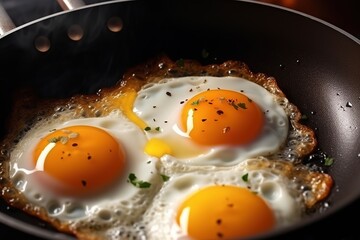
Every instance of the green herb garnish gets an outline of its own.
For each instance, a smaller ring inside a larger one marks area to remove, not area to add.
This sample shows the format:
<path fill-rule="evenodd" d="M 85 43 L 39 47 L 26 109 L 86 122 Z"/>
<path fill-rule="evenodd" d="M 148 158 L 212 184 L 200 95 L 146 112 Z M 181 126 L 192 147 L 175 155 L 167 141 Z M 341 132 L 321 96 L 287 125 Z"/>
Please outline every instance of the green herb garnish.
<path fill-rule="evenodd" d="M 128 177 L 128 182 L 129 182 L 133 185 L 138 188 L 149 188 L 151 185 L 151 183 L 143 181 L 138 179 L 134 173 L 130 173 Z"/>
<path fill-rule="evenodd" d="M 327 157 L 323 160 L 325 160 L 324 163 L 325 166 L 331 166 L 333 164 L 334 160 L 334 159 L 330 157 Z"/>
<path fill-rule="evenodd" d="M 308 118 L 308 116 L 304 114 L 301 116 L 301 120 L 307 120 Z"/>
<path fill-rule="evenodd" d="M 49 144 L 50 143 L 54 143 L 61 142 L 62 144 L 66 144 L 68 140 L 68 137 L 64 136 L 57 136 L 59 137 L 55 137 L 48 139 Z"/>
<path fill-rule="evenodd" d="M 247 173 L 242 176 L 242 180 L 245 182 L 248 182 L 248 173 Z"/>
<path fill-rule="evenodd" d="M 200 101 L 200 99 L 197 100 L 191 103 L 191 105 L 199 105 Z"/>
<path fill-rule="evenodd" d="M 244 103 L 238 103 L 237 106 L 243 109 L 247 109 L 246 104 Z"/>
<path fill-rule="evenodd" d="M 164 182 L 168 181 L 170 178 L 169 176 L 162 174 L 160 174 L 161 177 Z"/>

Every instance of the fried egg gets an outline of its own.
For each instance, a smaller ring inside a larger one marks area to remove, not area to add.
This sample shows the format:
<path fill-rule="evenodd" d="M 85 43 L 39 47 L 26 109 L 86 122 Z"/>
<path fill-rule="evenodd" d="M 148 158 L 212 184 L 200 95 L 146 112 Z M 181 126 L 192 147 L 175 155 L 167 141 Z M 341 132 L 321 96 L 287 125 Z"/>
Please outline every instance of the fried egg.
<path fill-rule="evenodd" d="M 10 178 L 13 183 L 24 195 L 28 202 L 43 208 L 50 217 L 76 224 L 99 225 L 103 222 L 120 222 L 124 224 L 131 222 L 143 211 L 161 183 L 161 177 L 157 172 L 155 159 L 145 154 L 141 149 L 146 143 L 146 138 L 138 127 L 118 113 L 114 113 L 106 117 L 70 119 L 66 121 L 66 113 L 60 118 L 40 122 L 25 135 L 12 151 L 10 159 Z"/>
<path fill-rule="evenodd" d="M 188 166 L 186 170 L 165 170 L 170 177 L 152 203 L 143 217 L 144 223 L 146 229 L 147 239 L 235 239 L 258 235 L 277 228 L 286 226 L 301 219 L 305 206 L 303 199 L 297 185 L 284 175 L 278 174 L 266 168 L 256 169 L 251 167 L 253 161 L 263 161 L 258 159 L 249 159 L 233 167 L 218 168 L 214 169 Z M 168 159 L 164 164 L 174 166 Z"/>
<path fill-rule="evenodd" d="M 205 76 L 201 77 L 188 77 L 165 79 L 159 82 L 146 85 L 140 90 L 134 104 L 134 112 L 148 124 L 147 135 L 150 140 L 146 147 L 146 152 L 157 157 L 170 156 L 191 164 L 233 165 L 253 156 L 265 156 L 277 152 L 284 143 L 288 135 L 289 121 L 284 109 L 274 100 L 274 96 L 262 87 L 255 83 L 239 77 L 214 77 Z"/>

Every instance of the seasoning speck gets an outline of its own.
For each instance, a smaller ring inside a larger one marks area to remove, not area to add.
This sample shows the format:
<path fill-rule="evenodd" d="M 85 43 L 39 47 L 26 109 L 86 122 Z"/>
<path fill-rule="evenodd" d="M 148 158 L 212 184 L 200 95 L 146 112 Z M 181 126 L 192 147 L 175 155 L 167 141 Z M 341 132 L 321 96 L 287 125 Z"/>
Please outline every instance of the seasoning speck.
<path fill-rule="evenodd" d="M 82 180 L 81 182 L 84 187 L 86 187 L 87 183 L 85 180 Z"/>

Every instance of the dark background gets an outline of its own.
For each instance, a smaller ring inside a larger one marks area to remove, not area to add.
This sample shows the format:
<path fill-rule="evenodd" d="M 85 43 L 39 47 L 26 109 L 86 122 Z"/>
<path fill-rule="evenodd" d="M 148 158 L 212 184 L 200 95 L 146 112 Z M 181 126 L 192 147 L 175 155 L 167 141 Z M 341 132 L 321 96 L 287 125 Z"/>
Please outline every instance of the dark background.
<path fill-rule="evenodd" d="M 259 2 L 264 2 L 278 5 L 296 10 L 315 17 L 327 22 L 360 39 L 360 9 L 358 0 L 259 0 Z M 275 239 L 304 239 L 308 240 L 319 239 L 349 240 L 360 239 L 360 233 L 358 217 L 360 213 L 360 200 L 359 200 L 329 218 L 296 231 L 282 237 L 278 237 Z M 16 26 L 18 26 L 47 15 L 61 11 L 61 9 L 55 0 L 0 0 L 0 2 L 7 11 Z M 5 234 L 12 237 L 7 238 L 20 240 L 23 239 L 40 239 L 32 237 L 25 233 L 16 230 L 10 227 L 4 225 L 0 225 L 0 239 L 6 239 Z M 87 4 L 105 1 L 87 0 L 83 0 Z M 339 222 L 337 219 L 348 219 L 348 221 Z"/>

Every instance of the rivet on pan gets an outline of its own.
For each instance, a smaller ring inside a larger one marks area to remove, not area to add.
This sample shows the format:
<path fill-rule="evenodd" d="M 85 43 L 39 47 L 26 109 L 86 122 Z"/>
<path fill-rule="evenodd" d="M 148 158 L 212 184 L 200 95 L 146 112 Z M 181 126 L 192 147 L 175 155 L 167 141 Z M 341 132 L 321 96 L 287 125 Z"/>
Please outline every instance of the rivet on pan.
<path fill-rule="evenodd" d="M 346 108 L 347 107 L 351 108 L 353 106 L 351 102 L 347 102 L 346 104 Z"/>
<path fill-rule="evenodd" d="M 81 40 L 84 34 L 84 32 L 81 26 L 79 25 L 73 25 L 71 26 L 70 26 L 67 33 L 68 33 L 68 37 L 72 40 L 74 41 L 78 41 Z"/>
<path fill-rule="evenodd" d="M 123 26 L 123 22 L 121 18 L 119 17 L 111 17 L 107 22 L 107 26 L 110 31 L 115 32 L 120 32 L 122 30 Z"/>
<path fill-rule="evenodd" d="M 43 36 L 40 36 L 36 38 L 34 42 L 35 47 L 38 51 L 43 52 L 47 52 L 50 48 L 50 41 L 47 37 Z"/>

